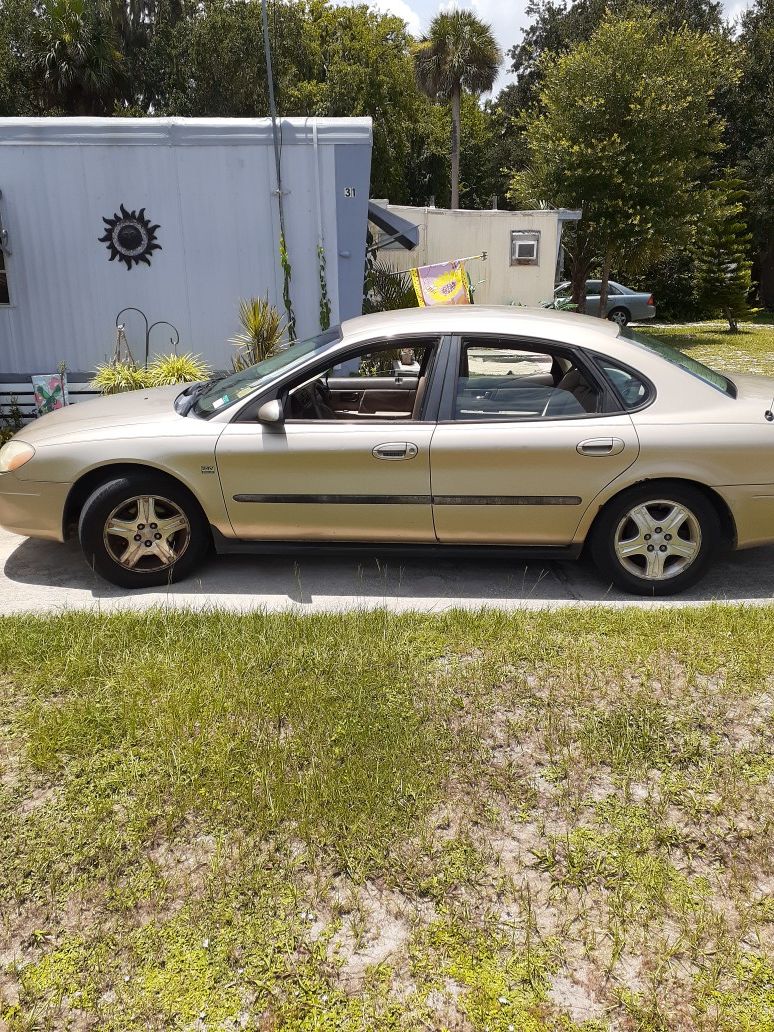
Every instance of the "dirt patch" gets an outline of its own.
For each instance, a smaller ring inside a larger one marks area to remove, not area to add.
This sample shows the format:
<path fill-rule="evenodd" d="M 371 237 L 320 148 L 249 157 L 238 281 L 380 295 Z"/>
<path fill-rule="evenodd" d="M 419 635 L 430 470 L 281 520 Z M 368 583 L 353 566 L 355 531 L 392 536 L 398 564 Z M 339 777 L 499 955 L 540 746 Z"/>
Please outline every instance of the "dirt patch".
<path fill-rule="evenodd" d="M 571 973 L 559 974 L 553 978 L 548 994 L 553 1003 L 570 1017 L 572 1021 L 578 1024 L 588 1021 L 601 1020 L 605 1015 L 606 1007 L 592 992 L 591 985 L 594 975 L 588 968 L 581 968 Z"/>

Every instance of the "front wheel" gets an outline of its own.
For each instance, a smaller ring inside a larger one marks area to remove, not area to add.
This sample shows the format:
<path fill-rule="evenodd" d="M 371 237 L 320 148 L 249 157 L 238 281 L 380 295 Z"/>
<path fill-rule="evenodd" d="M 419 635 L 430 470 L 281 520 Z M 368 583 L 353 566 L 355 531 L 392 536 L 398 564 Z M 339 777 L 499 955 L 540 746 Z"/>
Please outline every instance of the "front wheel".
<path fill-rule="evenodd" d="M 609 314 L 607 318 L 622 327 L 626 327 L 630 320 L 630 314 L 625 308 L 614 308 Z"/>
<path fill-rule="evenodd" d="M 694 584 L 705 574 L 721 538 L 720 522 L 715 508 L 702 492 L 688 485 L 662 483 L 658 485 L 638 487 L 624 493 L 608 505 L 599 516 L 591 533 L 590 548 L 592 558 L 602 576 L 629 592 L 642 595 L 661 596 L 676 594 Z"/>
<path fill-rule="evenodd" d="M 109 481 L 97 488 L 84 505 L 78 524 L 78 535 L 86 560 L 103 578 L 121 587 L 136 588 L 168 584 L 185 578 L 203 558 L 210 544 L 209 527 L 197 503 L 184 487 L 161 475 L 132 474 Z"/>

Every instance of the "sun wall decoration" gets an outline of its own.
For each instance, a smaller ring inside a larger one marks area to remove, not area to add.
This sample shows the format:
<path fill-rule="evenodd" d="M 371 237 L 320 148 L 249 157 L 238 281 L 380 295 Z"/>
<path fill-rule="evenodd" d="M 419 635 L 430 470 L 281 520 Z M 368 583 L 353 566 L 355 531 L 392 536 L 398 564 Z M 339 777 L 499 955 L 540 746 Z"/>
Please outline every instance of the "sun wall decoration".
<path fill-rule="evenodd" d="M 128 211 L 122 203 L 119 214 L 115 212 L 112 218 L 102 218 L 107 228 L 105 232 L 98 240 L 105 243 L 110 255 L 111 262 L 117 258 L 126 265 L 127 269 L 131 269 L 133 264 L 143 263 L 147 265 L 151 265 L 151 256 L 153 252 L 163 248 L 157 241 L 156 232 L 161 226 L 151 224 L 145 213 L 145 208 L 135 211 Z"/>

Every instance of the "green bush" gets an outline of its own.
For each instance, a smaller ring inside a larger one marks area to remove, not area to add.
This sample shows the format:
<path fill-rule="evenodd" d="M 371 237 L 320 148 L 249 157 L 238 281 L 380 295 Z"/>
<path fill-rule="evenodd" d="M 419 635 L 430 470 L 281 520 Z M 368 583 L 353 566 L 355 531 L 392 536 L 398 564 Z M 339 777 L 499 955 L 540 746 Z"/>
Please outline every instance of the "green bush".
<path fill-rule="evenodd" d="M 97 389 L 104 395 L 109 395 L 141 389 L 200 381 L 208 378 L 211 373 L 211 368 L 196 355 L 188 353 L 181 355 L 172 354 L 157 356 L 147 369 L 127 361 L 112 362 L 99 366 L 90 385 Z"/>
<path fill-rule="evenodd" d="M 0 445 L 4 444 L 14 436 L 18 431 L 22 429 L 23 423 L 21 411 L 18 404 L 18 400 L 16 396 L 12 396 L 9 403 L 7 411 L 0 414 Z"/>
<path fill-rule="evenodd" d="M 131 362 L 119 361 L 98 366 L 94 377 L 91 382 L 91 386 L 97 389 L 104 395 L 109 395 L 141 389 L 151 386 L 147 370 Z"/>
<path fill-rule="evenodd" d="M 147 371 L 147 375 L 150 386 L 163 386 L 201 381 L 208 379 L 213 371 L 198 355 L 187 353 L 182 355 L 171 354 L 159 356 L 152 362 Z"/>

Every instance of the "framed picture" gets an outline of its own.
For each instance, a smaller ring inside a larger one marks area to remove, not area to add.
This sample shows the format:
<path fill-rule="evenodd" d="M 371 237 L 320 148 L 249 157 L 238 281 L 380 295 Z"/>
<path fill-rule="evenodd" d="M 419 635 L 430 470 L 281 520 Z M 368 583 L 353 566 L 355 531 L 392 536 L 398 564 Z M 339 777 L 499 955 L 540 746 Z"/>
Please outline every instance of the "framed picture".
<path fill-rule="evenodd" d="M 34 375 L 31 377 L 36 408 L 39 415 L 43 415 L 63 407 L 68 404 L 68 388 L 66 374 L 53 373 L 49 374 Z"/>

